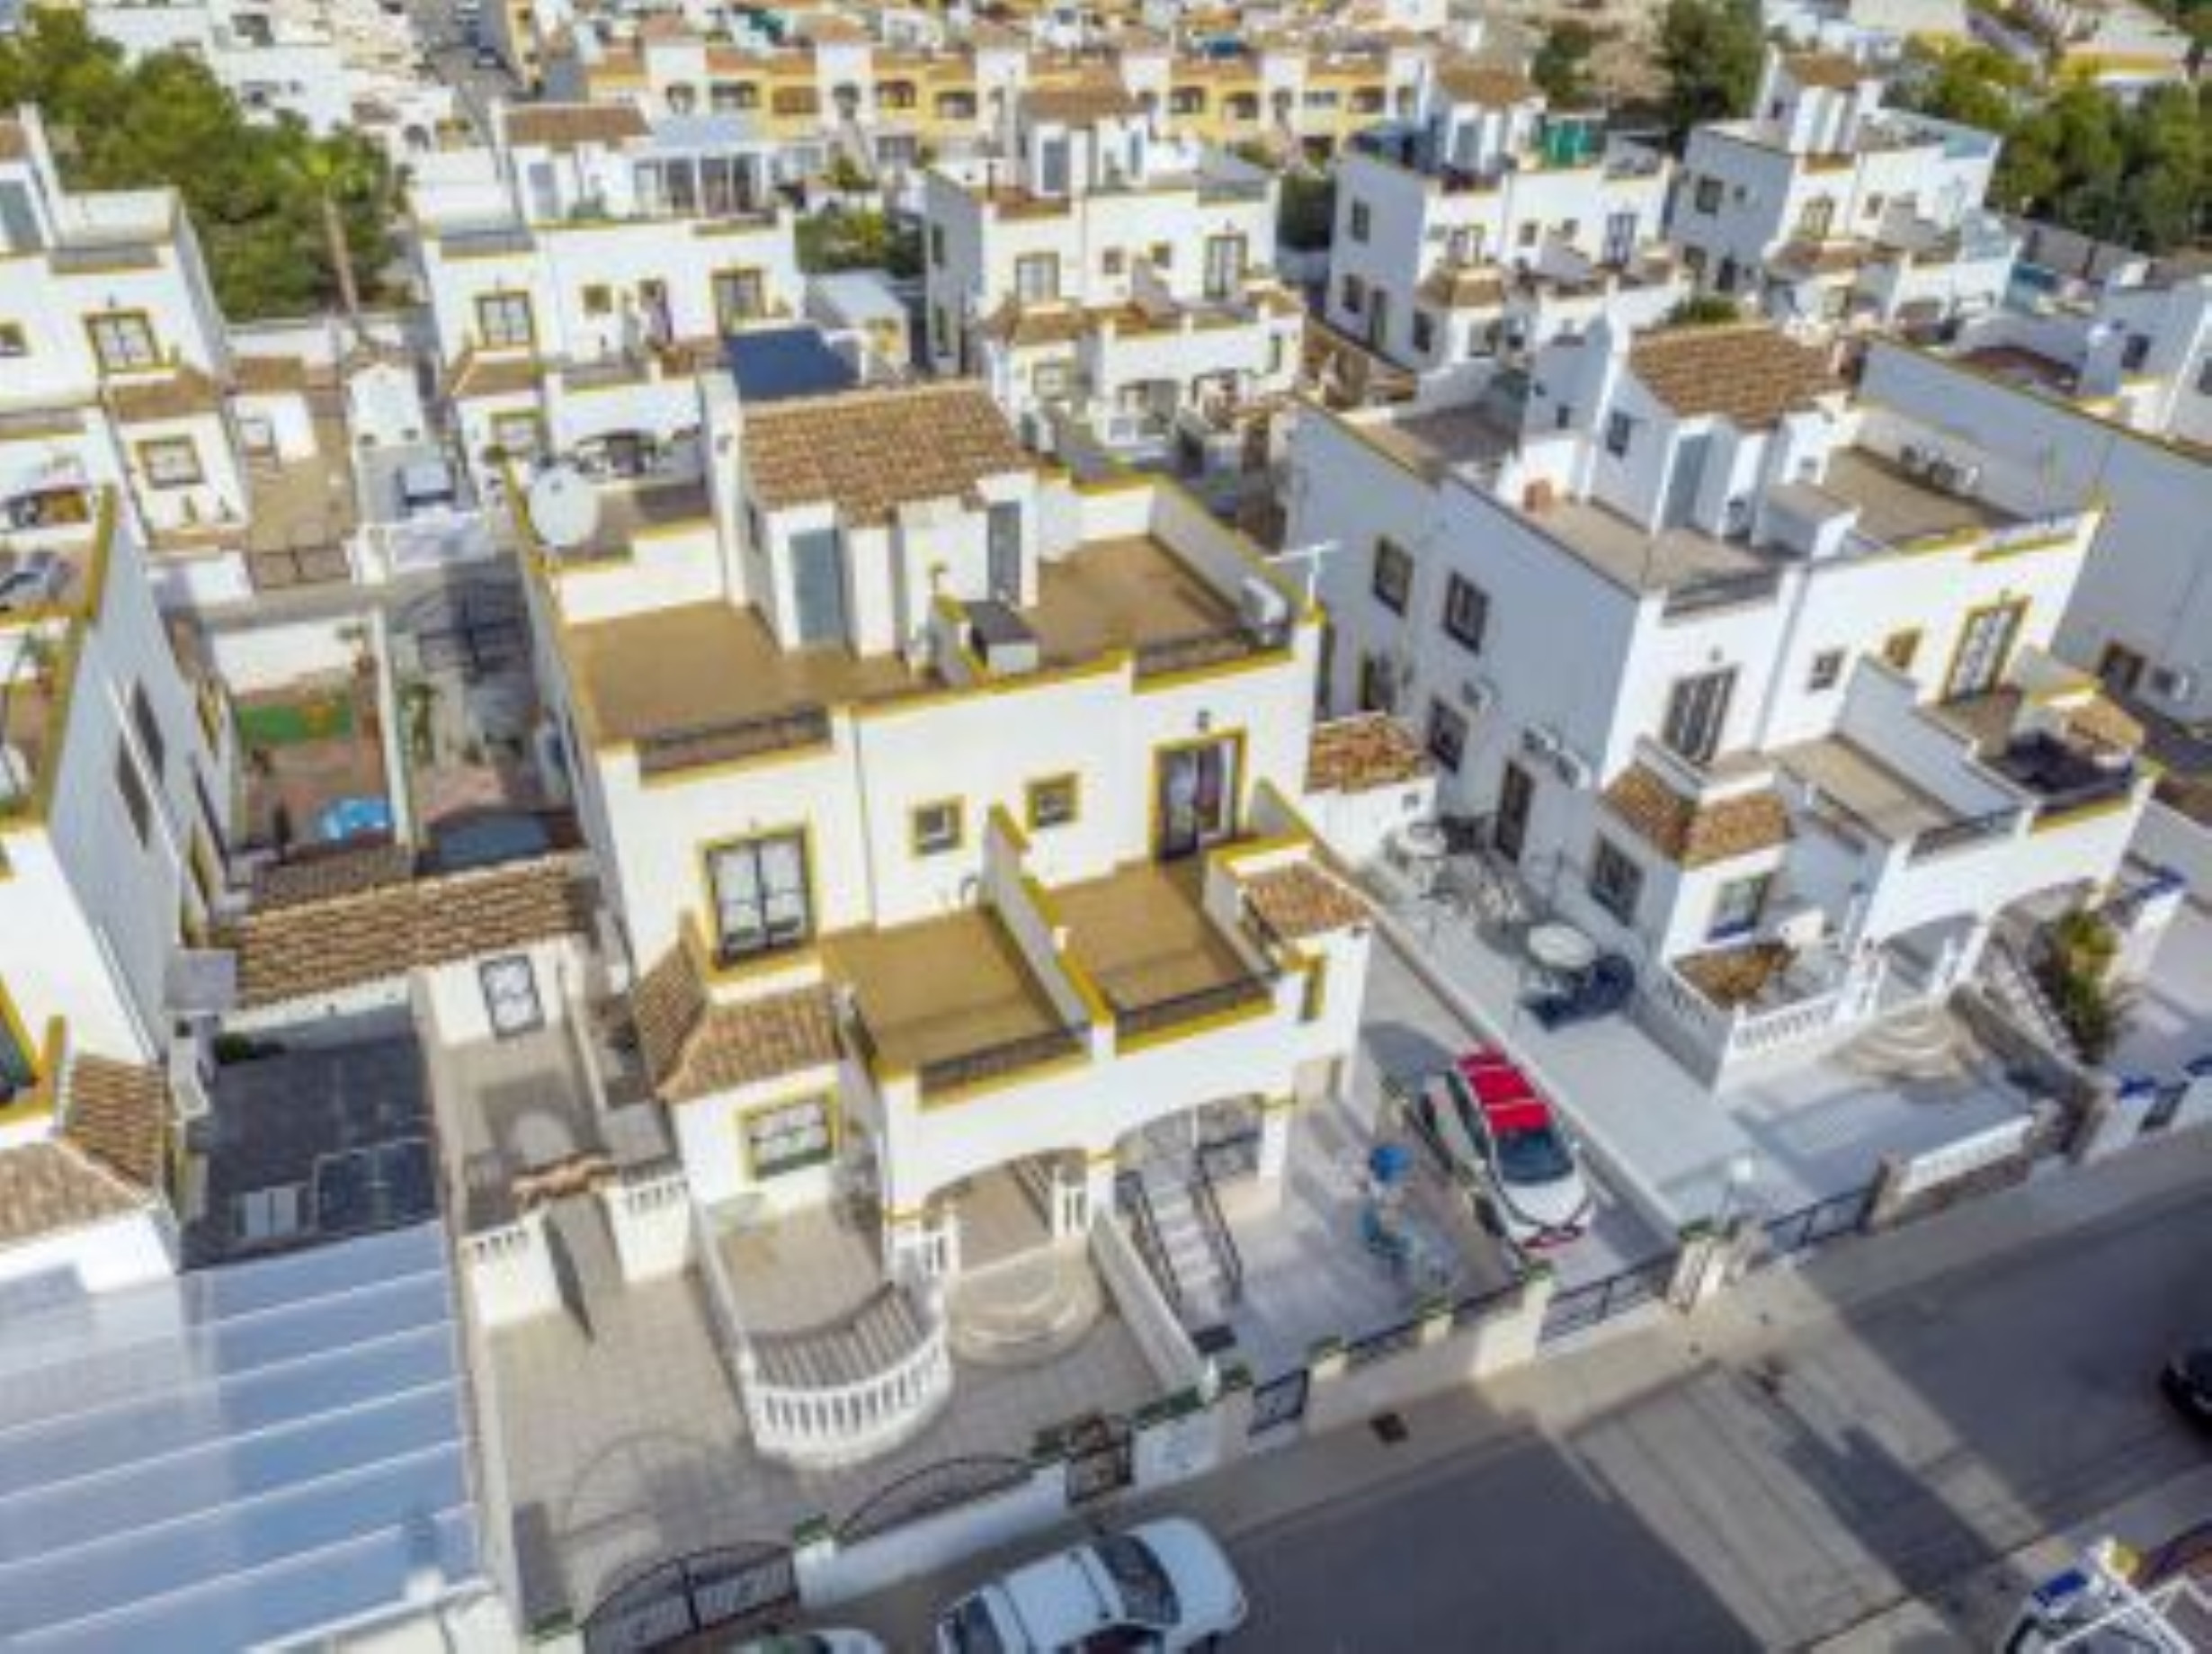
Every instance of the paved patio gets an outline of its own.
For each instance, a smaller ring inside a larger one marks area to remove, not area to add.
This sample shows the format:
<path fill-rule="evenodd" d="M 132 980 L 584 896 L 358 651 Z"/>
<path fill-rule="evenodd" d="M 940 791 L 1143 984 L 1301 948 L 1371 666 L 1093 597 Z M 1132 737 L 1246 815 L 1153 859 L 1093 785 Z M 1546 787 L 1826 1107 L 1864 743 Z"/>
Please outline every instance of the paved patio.
<path fill-rule="evenodd" d="M 2122 1075 L 2147 1075 L 2166 1082 L 2177 1078 L 2186 1062 L 2212 1054 L 2212 911 L 2193 899 L 2185 903 L 2162 941 L 2150 970 L 2129 991 L 2128 1012 L 2110 1067 Z"/>
<path fill-rule="evenodd" d="M 2024 1111 L 2029 1103 L 1944 1013 L 1939 1025 L 1876 1030 L 1837 1050 L 1710 1092 L 1627 1015 L 1548 1033 L 1521 1008 L 1527 961 L 1426 903 L 1400 901 L 1390 907 L 1392 926 L 1450 986 L 1467 1011 L 1521 1060 L 1578 1127 L 1609 1180 L 1633 1202 L 1648 1223 L 1666 1233 L 1735 1203 L 1782 1211 L 1865 1185 L 1886 1151 L 1912 1152 L 1963 1136 Z M 1753 1168 L 1749 1184 L 1731 1190 L 1731 1171 L 1742 1164 Z"/>
<path fill-rule="evenodd" d="M 1106 876 L 1057 888 L 1048 897 L 1069 932 L 1069 945 L 1077 960 L 1116 1007 L 1143 1006 L 1243 981 L 1253 973 L 1202 907 L 1200 888 L 1204 868 L 1197 857 L 1178 864 L 1129 863 Z"/>
<path fill-rule="evenodd" d="M 831 977 L 853 986 L 859 1011 L 883 1061 L 902 1068 L 915 1068 L 1059 1030 L 1064 1023 L 995 915 L 977 907 L 886 929 L 845 932 L 825 939 L 822 951 Z"/>

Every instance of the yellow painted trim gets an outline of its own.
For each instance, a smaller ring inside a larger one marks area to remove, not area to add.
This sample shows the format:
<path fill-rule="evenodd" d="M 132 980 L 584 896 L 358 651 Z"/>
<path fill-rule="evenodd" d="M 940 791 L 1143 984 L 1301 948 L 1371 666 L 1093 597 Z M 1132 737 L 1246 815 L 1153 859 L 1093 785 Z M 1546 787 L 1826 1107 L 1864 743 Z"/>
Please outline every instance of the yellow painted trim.
<path fill-rule="evenodd" d="M 821 913 L 816 885 L 814 833 L 810 819 L 770 826 L 701 843 L 698 852 L 698 871 L 703 904 L 700 911 L 705 916 L 719 916 L 712 873 L 712 859 L 718 853 L 779 838 L 797 836 L 800 842 L 803 880 L 807 895 L 808 930 L 803 942 L 726 965 L 721 963 L 720 938 L 708 925 L 718 926 L 718 917 L 701 922 L 702 939 L 708 943 L 707 960 L 717 972 L 727 972 L 766 961 L 789 961 L 813 951 L 821 928 Z"/>
<path fill-rule="evenodd" d="M 1316 951 L 1305 955 L 1306 986 L 1301 1010 L 1302 1020 L 1308 1024 L 1321 1021 L 1327 1006 L 1329 986 L 1328 961 L 1326 954 Z"/>
<path fill-rule="evenodd" d="M 1225 742 L 1232 745 L 1235 767 L 1228 795 L 1228 818 L 1215 845 L 1200 845 L 1196 849 L 1200 853 L 1235 838 L 1246 816 L 1246 794 L 1252 783 L 1248 775 L 1248 742 L 1246 730 L 1242 726 L 1158 744 L 1151 748 L 1151 762 L 1148 767 L 1148 809 L 1147 857 L 1160 861 L 1164 819 L 1162 806 L 1163 760 L 1178 753 L 1198 750 Z"/>
<path fill-rule="evenodd" d="M 1962 698 L 1956 688 L 1956 675 L 1978 621 L 1990 615 L 2010 612 L 2011 620 L 1989 684 L 1991 690 L 2001 684 L 2015 652 L 2030 607 L 2030 600 L 2025 597 L 2002 597 L 1994 601 L 1970 608 L 1962 619 L 1947 668 L 1941 679 L 1941 694 L 1946 701 Z"/>
<path fill-rule="evenodd" d="M 1138 695 L 1174 691 L 1198 683 L 1235 677 L 1289 664 L 1296 657 L 1289 647 L 1239 656 L 1228 660 L 1178 670 L 1171 673 L 1137 676 L 1134 687 Z"/>
<path fill-rule="evenodd" d="M 843 1120 L 838 1094 L 834 1089 L 801 1091 L 782 1098 L 755 1103 L 736 1110 L 732 1123 L 746 1182 L 755 1187 L 766 1186 L 775 1177 L 834 1165 L 841 1152 L 843 1140 Z M 747 1130 L 748 1123 L 756 1117 L 811 1103 L 822 1108 L 828 1131 L 828 1153 L 824 1160 L 763 1175 L 759 1169 Z"/>
<path fill-rule="evenodd" d="M 1994 562 L 2049 550 L 2079 549 L 2085 541 L 2070 532 L 2028 541 L 1999 545 L 1984 545 L 1974 553 L 1973 560 L 1978 563 Z"/>
<path fill-rule="evenodd" d="M 34 1081 L 22 1096 L 0 1112 L 0 1129 L 51 1117 L 56 1111 L 58 1096 L 58 1076 L 64 1065 L 67 1044 L 67 1024 L 61 1017 L 49 1018 L 43 1045 L 33 1044 L 4 988 L 0 985 L 0 1017 L 31 1066 Z"/>
<path fill-rule="evenodd" d="M 165 365 L 165 353 L 148 311 L 141 307 L 86 313 L 80 320 L 100 375 L 104 380 L 112 375 L 155 372 Z M 99 347 L 96 324 L 135 321 L 144 329 L 151 360 L 147 363 L 119 367 L 110 363 Z"/>
<path fill-rule="evenodd" d="M 531 291 L 502 286 L 473 296 L 471 315 L 476 326 L 476 345 L 486 354 L 536 353 L 539 336 L 536 323 L 534 296 Z M 523 307 L 524 335 L 522 342 L 495 344 L 485 342 L 488 332 L 485 326 L 486 307 L 490 304 L 504 305 L 519 300 Z"/>
<path fill-rule="evenodd" d="M 1154 1030 L 1137 1035 L 1122 1036 L 1117 1028 L 1117 1051 L 1125 1054 L 1201 1037 L 1228 1027 L 1264 1019 L 1273 1015 L 1275 1008 L 1272 996 L 1212 1013 L 1188 1022 Z"/>
<path fill-rule="evenodd" d="M 1025 826 L 1029 832 L 1044 831 L 1075 825 L 1081 819 L 1082 783 L 1080 772 L 1066 771 L 1032 779 L 1025 784 Z M 1066 814 L 1057 820 L 1048 822 L 1039 820 L 1039 800 L 1041 792 L 1062 786 L 1068 791 L 1069 800 Z M 1028 848 L 1025 838 L 1020 841 L 1023 849 Z"/>
<path fill-rule="evenodd" d="M 965 799 L 957 796 L 924 801 L 911 807 L 908 813 L 908 845 L 910 855 L 917 859 L 926 859 L 956 852 L 963 848 L 967 841 L 967 814 Z M 948 841 L 933 845 L 923 843 L 923 816 L 943 809 L 951 811 L 951 831 Z"/>
<path fill-rule="evenodd" d="M 2063 829 L 2086 822 L 2123 813 L 2134 808 L 2136 799 L 2133 789 L 2109 798 L 2056 812 L 2039 812 L 2030 822 L 2029 830 L 2031 836 Z"/>
<path fill-rule="evenodd" d="M 1093 1059 L 1087 1047 L 1002 1075 L 993 1076 L 951 1090 L 920 1096 L 920 1108 L 925 1112 L 966 1104 L 986 1095 L 1035 1083 L 1087 1066 Z"/>

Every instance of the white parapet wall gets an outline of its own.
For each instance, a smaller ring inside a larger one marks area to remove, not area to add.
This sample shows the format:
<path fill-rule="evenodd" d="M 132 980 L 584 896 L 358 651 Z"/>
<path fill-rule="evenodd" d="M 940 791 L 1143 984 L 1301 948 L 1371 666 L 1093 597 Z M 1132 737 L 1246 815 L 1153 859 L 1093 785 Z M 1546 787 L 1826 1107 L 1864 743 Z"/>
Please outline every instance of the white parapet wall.
<path fill-rule="evenodd" d="M 694 1211 L 688 1180 L 680 1167 L 637 1168 L 600 1189 L 624 1282 L 634 1284 L 680 1274 L 692 1261 L 695 1235 Z"/>
<path fill-rule="evenodd" d="M 496 1328 L 560 1310 L 564 1304 L 542 1211 L 536 1210 L 513 1222 L 466 1236 L 459 1246 L 471 1300 L 479 1320 L 486 1328 Z"/>

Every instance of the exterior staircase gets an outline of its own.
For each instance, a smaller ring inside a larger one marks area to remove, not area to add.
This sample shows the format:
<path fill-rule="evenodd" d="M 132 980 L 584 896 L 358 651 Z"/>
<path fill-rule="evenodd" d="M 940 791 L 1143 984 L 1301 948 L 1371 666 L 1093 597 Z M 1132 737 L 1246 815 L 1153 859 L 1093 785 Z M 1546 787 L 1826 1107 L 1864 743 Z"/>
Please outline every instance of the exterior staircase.
<path fill-rule="evenodd" d="M 849 1314 L 825 1327 L 790 1333 L 755 1333 L 750 1340 L 762 1376 L 768 1383 L 802 1389 L 827 1389 L 860 1384 L 905 1359 L 923 1344 L 928 1333 L 927 1322 L 905 1286 L 887 1283 Z"/>
<path fill-rule="evenodd" d="M 1079 1241 L 1039 1247 L 959 1275 L 952 1284 L 947 1297 L 952 1349 L 957 1357 L 980 1364 L 1006 1366 L 1039 1363 L 1064 1353 L 1085 1337 L 1103 1309 L 1103 1295 L 1085 1247 Z"/>
<path fill-rule="evenodd" d="M 2082 1051 L 2042 987 L 2011 943 L 2002 936 L 1993 939 L 1984 952 L 1979 979 L 1993 1003 L 2020 1027 L 2068 1061 L 2079 1065 L 2083 1059 Z"/>
<path fill-rule="evenodd" d="M 1162 1251 L 1180 1291 L 1179 1315 L 1186 1327 L 1195 1328 L 1226 1322 L 1236 1293 L 1200 1203 L 1202 1198 L 1185 1177 L 1155 1172 L 1144 1179 Z"/>

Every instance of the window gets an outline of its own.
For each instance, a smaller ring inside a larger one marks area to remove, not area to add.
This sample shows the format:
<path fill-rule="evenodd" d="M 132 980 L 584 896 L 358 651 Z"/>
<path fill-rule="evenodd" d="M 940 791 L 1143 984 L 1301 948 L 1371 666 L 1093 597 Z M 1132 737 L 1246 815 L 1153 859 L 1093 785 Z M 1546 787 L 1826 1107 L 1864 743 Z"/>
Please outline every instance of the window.
<path fill-rule="evenodd" d="M 542 1027 L 544 1016 L 531 961 L 528 955 L 516 953 L 486 961 L 479 969 L 480 986 L 493 1034 L 504 1040 Z"/>
<path fill-rule="evenodd" d="M 1719 748 L 1736 675 L 1735 668 L 1725 668 L 1679 680 L 1671 690 L 1662 730 L 1662 740 L 1671 750 L 1696 763 L 1707 763 Z"/>
<path fill-rule="evenodd" d="M 194 486 L 204 480 L 197 445 L 188 437 L 157 439 L 138 444 L 137 450 L 139 465 L 149 486 L 158 489 Z"/>
<path fill-rule="evenodd" d="M 1349 314 L 1359 315 L 1363 311 L 1365 300 L 1365 283 L 1359 275 L 1347 273 L 1343 278 L 1341 286 L 1341 306 Z"/>
<path fill-rule="evenodd" d="M 1807 200 L 1801 208 L 1797 228 L 1797 237 L 1804 241 L 1818 243 L 1826 241 L 1833 225 L 1834 204 L 1833 197 L 1818 196 Z"/>
<path fill-rule="evenodd" d="M 1212 236 L 1206 240 L 1204 250 L 1203 282 L 1205 294 L 1211 299 L 1225 299 L 1234 292 L 1244 280 L 1247 255 L 1246 238 L 1239 234 Z"/>
<path fill-rule="evenodd" d="M 1070 364 L 1065 361 L 1039 362 L 1032 371 L 1032 386 L 1035 394 L 1039 400 L 1051 401 L 1064 398 L 1070 393 Z"/>
<path fill-rule="evenodd" d="M 156 777 L 164 773 L 165 767 L 165 738 L 156 713 L 142 684 L 133 684 L 129 703 L 132 724 L 150 769 Z"/>
<path fill-rule="evenodd" d="M 1174 263 L 1174 248 L 1172 243 L 1161 242 L 1152 244 L 1147 254 L 1147 261 L 1156 271 L 1164 273 L 1173 270 Z"/>
<path fill-rule="evenodd" d="M 1717 942 L 1744 936 L 1755 931 L 1762 916 L 1771 885 L 1771 874 L 1758 874 L 1733 880 L 1723 885 L 1717 892 L 1707 931 L 1707 940 Z"/>
<path fill-rule="evenodd" d="M 1350 203 L 1348 218 L 1348 231 L 1351 240 L 1360 243 L 1368 243 L 1371 233 L 1371 211 L 1368 203 L 1356 199 Z"/>
<path fill-rule="evenodd" d="M 1449 576 L 1442 614 L 1442 627 L 1446 633 L 1470 651 L 1479 652 L 1483 646 L 1489 605 L 1488 596 L 1482 589 L 1456 572 Z"/>
<path fill-rule="evenodd" d="M 1075 774 L 1070 773 L 1032 781 L 1026 789 L 1026 820 L 1030 830 L 1043 830 L 1071 824 L 1077 819 L 1079 809 L 1079 780 Z"/>
<path fill-rule="evenodd" d="M 813 934 L 806 844 L 800 832 L 792 831 L 737 841 L 712 848 L 708 854 L 708 874 L 715 911 L 718 959 L 727 963 L 804 944 Z"/>
<path fill-rule="evenodd" d="M 2002 678 L 2027 607 L 2025 601 L 1997 604 L 1971 612 L 1964 622 L 1944 691 L 1945 699 L 1955 700 L 1985 693 L 1994 689 Z"/>
<path fill-rule="evenodd" d="M 1710 216 L 1717 213 L 1722 201 L 1722 183 L 1717 178 L 1705 177 L 1697 181 L 1693 194 L 1695 210 L 1702 215 Z"/>
<path fill-rule="evenodd" d="M 1428 752 L 1449 772 L 1458 773 L 1463 762 L 1468 729 L 1467 720 L 1461 712 L 1440 699 L 1432 698 L 1429 708 L 1426 741 Z"/>
<path fill-rule="evenodd" d="M 1644 879 L 1642 867 L 1608 838 L 1600 837 L 1595 844 L 1588 882 L 1589 893 L 1601 907 L 1625 925 L 1633 925 Z"/>
<path fill-rule="evenodd" d="M 1391 711 L 1395 710 L 1396 698 L 1395 674 L 1387 657 L 1377 652 L 1362 653 L 1360 665 L 1358 688 L 1359 709 L 1362 711 Z"/>
<path fill-rule="evenodd" d="M 119 740 L 116 753 L 115 784 L 137 837 L 142 846 L 149 842 L 152 804 L 146 782 L 128 746 Z"/>
<path fill-rule="evenodd" d="M 1815 655 L 1810 665 L 1807 682 L 1807 690 L 1813 693 L 1832 692 L 1841 681 L 1846 658 L 1845 651 L 1839 649 L 1825 649 Z"/>
<path fill-rule="evenodd" d="M 1425 354 L 1432 349 L 1434 337 L 1434 317 L 1431 311 L 1418 309 L 1414 312 L 1411 325 L 1413 347 L 1417 352 Z"/>
<path fill-rule="evenodd" d="M 1922 636 L 1920 629 L 1906 629 L 1891 634 L 1884 642 L 1880 653 L 1886 663 L 1900 672 L 1910 673 L 1917 657 Z"/>
<path fill-rule="evenodd" d="M 929 228 L 928 244 L 930 263 L 934 266 L 942 266 L 946 261 L 946 246 L 943 226 L 932 223 Z"/>
<path fill-rule="evenodd" d="M 1614 412 L 1609 416 L 1604 439 L 1604 445 L 1607 452 L 1616 457 L 1625 458 L 1631 449 L 1634 429 L 1634 420 L 1625 413 Z"/>
<path fill-rule="evenodd" d="M 38 1081 L 36 1064 L 27 1032 L 22 1027 L 4 989 L 0 989 L 0 1103 L 4 1103 L 19 1093 L 31 1089 Z"/>
<path fill-rule="evenodd" d="M 2122 365 L 2123 372 L 2138 373 L 2146 362 L 2153 342 L 2149 335 L 2131 334 L 2123 348 Z"/>
<path fill-rule="evenodd" d="M 933 856 L 959 849 L 964 837 L 964 809 L 960 800 L 948 800 L 930 802 L 914 808 L 910 816 L 910 836 L 913 854 L 917 856 Z"/>
<path fill-rule="evenodd" d="M 521 293 L 497 293 L 479 295 L 475 302 L 479 337 L 485 349 L 528 349 L 534 344 L 534 320 L 530 296 Z"/>
<path fill-rule="evenodd" d="M 1016 299 L 1023 302 L 1033 302 L 1056 299 L 1058 294 L 1058 259 L 1057 255 L 1047 253 L 1023 255 L 1016 259 L 1014 268 L 1014 288 Z"/>
<path fill-rule="evenodd" d="M 111 312 L 89 317 L 85 325 L 103 371 L 114 372 L 144 370 L 158 365 L 159 352 L 150 323 L 141 312 Z"/>
<path fill-rule="evenodd" d="M 1371 589 L 1377 600 L 1394 612 L 1403 615 L 1407 608 L 1414 571 L 1412 554 L 1387 537 L 1378 537 L 1375 542 L 1371 584 Z"/>
<path fill-rule="evenodd" d="M 2205 396 L 2212 396 L 2212 353 L 2208 353 L 2199 366 L 2195 383 L 2196 393 Z"/>
<path fill-rule="evenodd" d="M 745 322 L 763 317 L 767 310 L 763 272 L 755 268 L 734 268 L 716 272 L 712 279 L 715 310 L 718 324 L 726 331 L 731 331 Z"/>
<path fill-rule="evenodd" d="M 606 283 L 589 283 L 582 289 L 582 301 L 584 313 L 587 317 L 605 317 L 613 311 L 612 289 Z"/>
<path fill-rule="evenodd" d="M 21 325 L 13 323 L 0 323 L 0 358 L 20 357 L 26 354 L 28 349 L 25 331 Z"/>
<path fill-rule="evenodd" d="M 742 1117 L 742 1140 L 750 1178 L 757 1182 L 828 1162 L 834 1150 L 832 1103 L 828 1096 L 816 1096 L 753 1110 Z"/>
<path fill-rule="evenodd" d="M 1102 275 L 1109 278 L 1120 278 L 1126 272 L 1126 249 L 1117 247 L 1106 249 L 1102 255 L 1101 270 Z"/>
<path fill-rule="evenodd" d="M 1517 235 L 1517 244 L 1522 250 L 1536 247 L 1542 228 L 1539 221 L 1531 219 L 1520 224 Z"/>
<path fill-rule="evenodd" d="M 493 416 L 490 427 L 492 444 L 503 456 L 521 460 L 534 459 L 540 451 L 544 439 L 544 429 L 540 416 L 532 412 L 509 412 Z"/>

